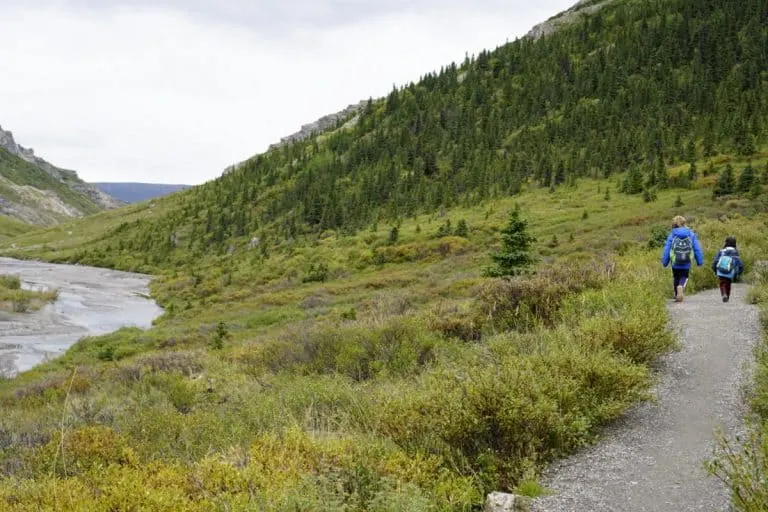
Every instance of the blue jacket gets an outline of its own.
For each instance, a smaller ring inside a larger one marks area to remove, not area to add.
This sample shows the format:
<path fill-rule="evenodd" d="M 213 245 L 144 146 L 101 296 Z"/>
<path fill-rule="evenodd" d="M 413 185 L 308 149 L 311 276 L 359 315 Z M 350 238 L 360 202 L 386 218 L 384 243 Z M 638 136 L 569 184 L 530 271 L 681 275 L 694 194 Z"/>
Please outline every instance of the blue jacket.
<path fill-rule="evenodd" d="M 725 247 L 719 251 L 715 257 L 712 264 L 712 269 L 717 275 L 717 265 L 722 255 L 727 255 L 733 257 L 733 261 L 735 265 L 735 271 L 733 277 L 734 279 L 743 273 L 744 267 L 743 262 L 737 249 L 733 247 Z"/>
<path fill-rule="evenodd" d="M 687 227 L 677 227 L 672 230 L 667 239 L 661 258 L 661 262 L 664 267 L 668 266 L 670 262 L 670 252 L 673 240 L 676 237 L 681 238 L 690 237 L 692 242 L 695 261 L 699 267 L 703 265 L 703 253 L 698 240 L 694 232 Z M 672 268 L 675 269 L 690 269 L 691 265 L 689 262 L 684 264 L 674 264 Z"/>

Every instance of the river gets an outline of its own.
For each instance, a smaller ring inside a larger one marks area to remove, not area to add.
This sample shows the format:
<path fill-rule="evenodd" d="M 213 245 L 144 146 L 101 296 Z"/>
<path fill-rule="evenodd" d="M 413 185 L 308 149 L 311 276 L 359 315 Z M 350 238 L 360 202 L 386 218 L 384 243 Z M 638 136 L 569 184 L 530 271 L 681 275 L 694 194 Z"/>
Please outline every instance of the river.
<path fill-rule="evenodd" d="M 0 258 L 0 274 L 19 274 L 25 289 L 59 289 L 58 300 L 36 312 L 19 314 L 0 312 L 0 370 L 6 376 L 27 370 L 45 361 L 62 354 L 72 345 L 84 336 L 107 334 L 127 325 L 147 329 L 163 311 L 155 302 L 148 298 L 151 276 L 78 265 L 64 265 Z"/>

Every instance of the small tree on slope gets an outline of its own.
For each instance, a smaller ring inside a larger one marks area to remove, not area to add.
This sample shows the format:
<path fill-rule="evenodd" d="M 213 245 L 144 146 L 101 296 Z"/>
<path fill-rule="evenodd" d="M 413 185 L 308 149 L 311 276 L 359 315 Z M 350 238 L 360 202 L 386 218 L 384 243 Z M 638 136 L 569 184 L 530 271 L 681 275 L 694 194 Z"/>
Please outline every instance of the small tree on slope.
<path fill-rule="evenodd" d="M 521 273 L 536 261 L 531 253 L 531 246 L 537 240 L 529 234 L 527 228 L 527 221 L 520 216 L 519 207 L 515 207 L 510 216 L 508 224 L 501 232 L 502 245 L 501 250 L 491 254 L 494 265 L 485 269 L 484 275 L 490 277 L 512 276 Z"/>

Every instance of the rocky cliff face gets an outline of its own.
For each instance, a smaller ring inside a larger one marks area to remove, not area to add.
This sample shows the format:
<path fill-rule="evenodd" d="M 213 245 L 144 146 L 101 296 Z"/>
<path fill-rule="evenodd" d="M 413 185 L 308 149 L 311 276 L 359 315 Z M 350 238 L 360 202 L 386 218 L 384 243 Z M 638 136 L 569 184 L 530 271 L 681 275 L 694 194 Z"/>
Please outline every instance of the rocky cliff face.
<path fill-rule="evenodd" d="M 102 208 L 107 209 L 116 208 L 126 204 L 106 194 L 97 188 L 86 183 L 79 179 L 75 171 L 62 169 L 54 166 L 45 160 L 35 155 L 34 150 L 30 148 L 26 148 L 18 144 L 15 140 L 12 132 L 4 130 L 0 125 L 0 147 L 6 150 L 10 153 L 35 166 L 41 169 L 57 180 L 65 184 L 74 190 L 87 196 L 92 201 Z"/>
<path fill-rule="evenodd" d="M 335 127 L 339 122 L 351 117 L 350 122 L 354 123 L 357 118 L 352 116 L 367 104 L 367 100 L 349 106 L 338 112 L 324 116 L 317 120 L 311 123 L 303 125 L 300 130 L 288 136 L 281 138 L 280 142 L 270 146 L 271 149 L 294 142 L 306 139 L 317 133 L 320 133 Z"/>
<path fill-rule="evenodd" d="M 554 33 L 560 27 L 578 20 L 581 15 L 594 13 L 601 9 L 614 0 L 580 0 L 569 9 L 535 26 L 527 33 L 525 37 L 535 39 Z"/>
<path fill-rule="evenodd" d="M 337 126 L 340 121 L 348 120 L 343 127 L 351 127 L 357 122 L 358 116 L 355 114 L 359 111 L 367 104 L 368 100 L 350 105 L 341 111 L 324 116 L 314 122 L 302 125 L 300 130 L 290 135 L 281 138 L 280 142 L 270 145 L 269 150 L 275 149 L 287 144 L 307 139 L 313 135 L 329 130 Z M 237 169 L 243 165 L 245 161 L 236 164 L 225 169 L 224 173 Z"/>

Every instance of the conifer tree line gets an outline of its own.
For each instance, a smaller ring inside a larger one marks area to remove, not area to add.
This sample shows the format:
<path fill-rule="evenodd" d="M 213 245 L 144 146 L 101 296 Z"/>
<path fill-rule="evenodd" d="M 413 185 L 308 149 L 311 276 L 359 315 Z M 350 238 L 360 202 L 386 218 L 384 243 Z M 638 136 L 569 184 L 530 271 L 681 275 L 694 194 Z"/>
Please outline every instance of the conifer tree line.
<path fill-rule="evenodd" d="M 695 159 L 720 153 L 750 155 L 766 142 L 768 111 L 768 6 L 765 0 L 618 0 L 599 11 L 540 40 L 522 39 L 426 75 L 419 81 L 394 90 L 385 98 L 367 103 L 352 126 L 285 146 L 254 158 L 219 179 L 183 193 L 182 207 L 133 226 L 123 226 L 126 236 L 122 249 L 172 252 L 178 245 L 203 250 L 226 247 L 233 237 L 260 235 L 264 244 L 326 230 L 353 232 L 381 220 L 392 220 L 455 205 L 472 205 L 492 197 L 515 195 L 526 183 L 553 188 L 570 183 L 576 177 L 604 177 L 626 172 L 619 192 L 636 193 L 671 186 L 666 165 L 691 161 L 691 178 L 696 179 Z M 754 189 L 754 179 L 738 187 Z"/>

